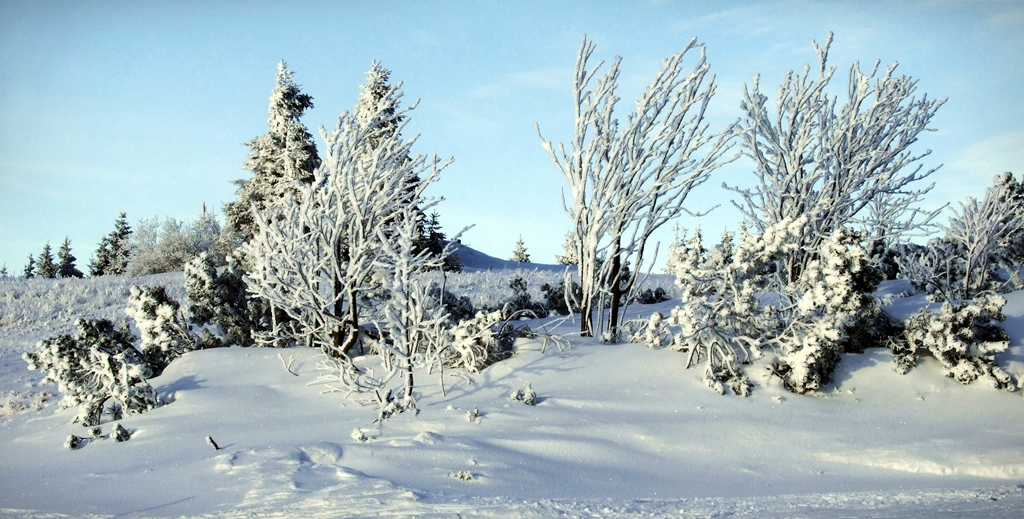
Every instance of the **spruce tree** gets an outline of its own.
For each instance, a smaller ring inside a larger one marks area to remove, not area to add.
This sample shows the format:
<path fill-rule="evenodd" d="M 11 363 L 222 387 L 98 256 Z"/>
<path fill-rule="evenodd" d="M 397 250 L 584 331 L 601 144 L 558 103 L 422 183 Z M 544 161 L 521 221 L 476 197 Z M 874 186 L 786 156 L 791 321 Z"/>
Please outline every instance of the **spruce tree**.
<path fill-rule="evenodd" d="M 228 226 L 241 235 L 243 241 L 249 241 L 258 230 L 258 226 L 253 219 L 252 208 L 264 211 L 267 207 L 278 206 L 283 196 L 293 196 L 297 193 L 296 182 L 308 184 L 313 181 L 313 172 L 321 163 L 311 134 L 300 120 L 305 110 L 314 107 L 311 95 L 301 93 L 300 87 L 291 79 L 295 71 L 289 71 L 283 59 L 278 66 L 276 85 L 271 95 L 268 116 L 269 131 L 246 144 L 251 149 L 243 167 L 253 173 L 248 180 L 237 180 L 236 201 L 225 204 L 225 215 Z"/>
<path fill-rule="evenodd" d="M 57 276 L 63 278 L 82 278 L 83 274 L 75 265 L 76 257 L 71 254 L 70 239 L 66 237 L 61 247 L 58 252 L 58 269 Z"/>
<path fill-rule="evenodd" d="M 509 260 L 512 261 L 522 263 L 529 263 L 530 259 L 521 236 L 520 236 L 516 243 L 515 248 L 513 255 Z"/>
<path fill-rule="evenodd" d="M 0 269 L 0 278 L 6 278 L 9 276 L 8 273 L 7 268 L 5 263 Z"/>
<path fill-rule="evenodd" d="M 104 236 L 101 241 L 94 256 L 89 265 L 90 276 L 103 276 L 110 264 L 110 249 L 109 236 Z"/>
<path fill-rule="evenodd" d="M 90 265 L 90 275 L 95 276 L 124 274 L 131 254 L 131 244 L 130 239 L 132 231 L 127 222 L 126 213 L 122 212 L 115 223 L 115 229 L 101 240 L 94 258 Z"/>
<path fill-rule="evenodd" d="M 34 278 L 35 274 L 35 260 L 32 254 L 29 254 L 28 258 L 28 262 L 24 269 L 23 274 L 26 279 Z"/>
<path fill-rule="evenodd" d="M 44 247 L 42 253 L 40 254 L 36 271 L 38 276 L 45 278 L 52 279 L 56 277 L 58 269 L 57 265 L 54 260 L 50 246 L 48 242 Z"/>

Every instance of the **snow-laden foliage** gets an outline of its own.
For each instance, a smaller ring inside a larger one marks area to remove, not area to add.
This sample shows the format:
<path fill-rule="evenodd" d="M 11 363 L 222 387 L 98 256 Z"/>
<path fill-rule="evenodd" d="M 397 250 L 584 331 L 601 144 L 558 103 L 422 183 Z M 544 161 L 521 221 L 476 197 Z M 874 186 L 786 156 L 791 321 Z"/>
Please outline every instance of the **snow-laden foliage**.
<path fill-rule="evenodd" d="M 237 181 L 236 201 L 224 205 L 224 209 L 227 226 L 247 241 L 258 232 L 257 223 L 254 219 L 253 206 L 263 212 L 297 196 L 298 184 L 309 185 L 314 179 L 314 170 L 321 164 L 312 135 L 299 120 L 306 110 L 313 107 L 312 97 L 301 92 L 301 87 L 293 81 L 294 71 L 288 70 L 283 59 L 278 65 L 275 87 L 271 94 L 268 112 L 268 132 L 247 143 L 250 149 L 244 168 L 253 173 L 249 179 Z"/>
<path fill-rule="evenodd" d="M 35 351 L 23 354 L 29 369 L 46 371 L 43 383 L 54 383 L 63 395 L 61 407 L 80 406 L 76 420 L 89 427 L 99 424 L 105 403 L 112 402 L 115 420 L 121 416 L 140 413 L 161 405 L 156 393 L 146 380 L 152 373 L 143 356 L 132 344 L 135 339 L 127 330 L 119 330 L 108 320 L 80 320 L 75 323 L 78 329 L 76 336 L 62 335 L 39 341 Z"/>
<path fill-rule="evenodd" d="M 945 301 L 937 313 L 924 309 L 906 319 L 903 340 L 891 343 L 897 373 L 905 374 L 914 367 L 921 356 L 929 355 L 941 362 L 945 375 L 967 385 L 978 379 L 984 379 L 995 388 L 1013 391 L 1017 388 L 1013 377 L 996 365 L 994 355 L 1007 350 L 1009 343 L 1007 335 L 997 323 L 1004 320 L 1002 309 L 1006 302 L 1004 298 L 990 291 L 976 295 L 972 300 L 962 300 L 956 303 Z"/>
<path fill-rule="evenodd" d="M 386 373 L 381 379 L 381 388 L 394 376 L 400 373 L 403 382 L 401 400 L 395 402 L 403 411 L 415 406 L 413 368 L 425 365 L 435 365 L 440 362 L 442 327 L 448 319 L 439 300 L 430 298 L 430 285 L 415 277 L 420 271 L 440 269 L 442 260 L 423 251 L 418 254 L 414 253 L 414 241 L 416 234 L 415 206 L 405 205 L 400 216 L 400 223 L 394 228 L 391 236 L 386 235 L 383 228 L 378 230 L 381 250 L 377 260 L 378 268 L 389 274 L 382 287 L 387 296 L 383 302 L 381 316 L 383 322 L 377 322 L 376 327 L 381 339 L 376 343 L 375 347 Z"/>
<path fill-rule="evenodd" d="M 127 274 L 135 276 L 183 270 L 186 263 L 204 253 L 218 266 L 223 265 L 226 257 L 235 246 L 231 233 L 222 229 L 218 221 L 212 214 L 204 211 L 196 220 L 192 221 L 167 218 L 161 223 L 157 217 L 140 221 L 132 237 L 133 253 L 127 269 Z"/>
<path fill-rule="evenodd" d="M 506 322 L 502 317 L 500 310 L 490 312 L 478 312 L 473 318 L 461 321 L 447 330 L 445 342 L 448 346 L 444 359 L 447 366 L 464 369 L 472 373 L 477 373 L 489 365 L 508 357 L 512 352 L 512 347 L 515 337 L 510 334 L 506 328 Z"/>
<path fill-rule="evenodd" d="M 620 58 L 616 59 L 603 76 L 594 80 L 603 62 L 588 70 L 588 62 L 595 48 L 591 41 L 584 39 L 577 57 L 574 79 L 575 134 L 569 150 L 562 143 L 556 147 L 541 136 L 541 143 L 569 185 L 571 201 L 562 202 L 573 224 L 571 243 L 575 247 L 582 297 L 578 303 L 582 310 L 581 333 L 585 336 L 601 335 L 594 322 L 593 309 L 603 307 L 601 299 L 610 301 L 609 329 L 614 333 L 619 317 L 620 296 L 634 288 L 643 267 L 647 241 L 655 230 L 684 211 L 682 204 L 692 189 L 706 181 L 711 173 L 723 163 L 719 160 L 729 147 L 725 134 L 708 135 L 704 114 L 715 89 L 713 78 L 704 83 L 709 69 L 702 45 L 693 40 L 681 51 L 662 61 L 662 67 L 636 103 L 636 109 L 622 124 L 614 115 Z M 698 48 L 701 53 L 692 70 L 686 72 L 682 63 L 687 53 Z M 628 262 L 636 267 L 628 276 L 623 268 Z"/>
<path fill-rule="evenodd" d="M 668 347 L 688 353 L 687 367 L 703 364 L 705 383 L 722 394 L 727 384 L 735 394 L 748 395 L 751 383 L 741 366 L 762 355 L 761 349 L 772 348 L 778 356 L 772 368 L 787 389 L 800 393 L 818 390 L 826 385 L 844 349 L 864 348 L 857 341 L 875 339 L 855 328 L 870 325 L 879 312 L 869 294 L 881 278 L 871 275 L 864 249 L 859 245 L 860 235 L 846 228 L 834 232 L 793 281 L 784 284 L 785 273 L 774 270 L 781 258 L 795 250 L 807 224 L 806 217 L 793 221 L 784 220 L 757 235 L 742 231 L 738 242 L 726 232 L 720 245 L 710 251 L 704 248 L 699 230 L 688 242 L 681 239 L 672 262 L 679 286 L 683 290 L 682 305 L 674 309 L 668 317 L 656 314 L 632 336 L 631 340 L 653 347 Z M 672 334 L 668 326 L 678 327 L 678 334 Z"/>
<path fill-rule="evenodd" d="M 253 206 L 260 231 L 241 250 L 254 264 L 245 278 L 249 291 L 268 302 L 272 308 L 286 313 L 294 329 L 307 344 L 320 348 L 330 357 L 345 362 L 365 331 L 364 324 L 377 319 L 374 303 L 392 273 L 383 270 L 379 259 L 383 242 L 393 235 L 405 207 L 429 208 L 432 204 L 424 204 L 423 190 L 438 179 L 439 173 L 449 163 L 409 154 L 415 138 L 405 142 L 400 135 L 410 108 L 390 115 L 391 119 L 404 121 L 393 131 L 381 125 L 364 126 L 355 116 L 343 112 L 336 128 L 331 134 L 321 129 L 327 155 L 311 184 L 296 184 L 297 197 L 285 199 L 279 207 L 263 211 Z M 397 105 L 402 93 L 395 87 L 379 101 L 377 121 L 383 121 L 385 111 Z M 264 342 L 273 342 L 281 338 L 282 328 L 275 318 L 270 332 L 257 338 Z"/>
<path fill-rule="evenodd" d="M 237 263 L 231 256 L 226 257 L 227 266 L 219 273 L 215 261 L 206 253 L 201 253 L 198 257 L 186 263 L 184 271 L 184 282 L 189 304 L 189 319 L 191 323 L 201 327 L 212 324 L 217 328 L 212 332 L 204 328 L 219 344 L 244 346 L 253 344 L 257 333 L 265 331 L 269 328 L 267 323 L 270 319 L 267 306 L 263 301 L 250 295 L 247 291 L 242 272 Z M 211 342 L 210 338 L 204 334 L 203 342 Z"/>
<path fill-rule="evenodd" d="M 163 285 L 132 287 L 125 313 L 133 319 L 142 336 L 139 348 L 157 375 L 174 359 L 187 352 L 196 348 L 196 341 L 191 334 L 190 327 L 178 302 L 167 295 Z"/>
<path fill-rule="evenodd" d="M 526 250 L 525 245 L 521 236 L 520 236 L 515 245 L 512 257 L 511 256 L 510 261 L 522 263 L 530 263 L 530 257 Z"/>
<path fill-rule="evenodd" d="M 903 256 L 897 260 L 903 273 L 918 289 L 927 291 L 933 298 L 950 301 L 957 306 L 961 300 L 971 299 L 986 291 L 999 289 L 1005 283 L 998 279 L 997 271 L 1002 267 L 1013 273 L 1012 264 L 1020 260 L 1012 251 L 1017 243 L 1024 239 L 1024 206 L 1019 197 L 1019 187 L 1010 175 L 997 176 L 981 202 L 969 197 L 949 219 L 948 225 L 939 225 L 946 235 L 941 239 L 932 240 L 927 247 Z"/>
<path fill-rule="evenodd" d="M 827 91 L 836 68 L 827 66 L 828 50 L 832 40 L 831 32 L 823 48 L 812 42 L 819 61 L 813 76 L 809 64 L 801 75 L 790 71 L 779 88 L 774 110 L 768 110 L 768 97 L 760 92 L 757 76 L 750 88 L 744 87 L 742 143 L 744 154 L 753 161 L 758 181 L 752 189 L 728 188 L 742 196 L 743 204 L 735 204 L 758 233 L 780 222 L 807 218 L 805 232 L 794 251 L 782 258 L 781 271 L 798 275 L 830 236 L 843 227 L 861 224 L 875 238 L 892 239 L 921 226 L 938 214 L 915 212 L 913 206 L 932 186 L 916 189 L 912 186 L 936 170 L 923 171 L 919 161 L 930 153 L 915 154 L 910 150 L 944 101 L 915 96 L 918 82 L 907 76 L 895 76 L 895 62 L 880 75 L 878 61 L 868 74 L 861 71 L 858 61 L 850 66 L 845 104 Z"/>

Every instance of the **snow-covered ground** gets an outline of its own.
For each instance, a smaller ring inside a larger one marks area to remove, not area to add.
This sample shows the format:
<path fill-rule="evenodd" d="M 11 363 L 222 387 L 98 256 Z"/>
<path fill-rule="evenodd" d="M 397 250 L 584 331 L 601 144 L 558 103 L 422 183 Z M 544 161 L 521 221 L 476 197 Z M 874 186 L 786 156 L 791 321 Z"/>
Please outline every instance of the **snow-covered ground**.
<path fill-rule="evenodd" d="M 550 319 L 528 323 L 535 329 L 543 325 L 570 341 L 570 348 L 520 339 L 516 355 L 475 375 L 446 371 L 443 395 L 438 374 L 417 373 L 419 414 L 406 413 L 374 425 L 376 410 L 358 405 L 318 383 L 317 352 L 309 349 L 224 348 L 187 353 L 151 383 L 170 404 L 119 422 L 134 434 L 121 444 L 108 437 L 114 424 L 102 423 L 103 436 L 74 451 L 62 446 L 67 435 L 89 436 L 81 426 L 69 424 L 75 410 L 59 410 L 52 400 L 38 408 L 40 374 L 27 371 L 20 357 L 39 338 L 68 331 L 78 314 L 116 318 L 130 283 L 167 283 L 181 287 L 174 274 L 142 279 L 110 278 L 62 282 L 0 280 L 0 392 L 5 416 L 0 416 L 0 516 L 9 517 L 553 517 L 1021 517 L 1024 506 L 1024 400 L 1020 392 L 995 391 L 980 384 L 964 386 L 943 377 L 935 362 L 926 360 L 904 377 L 895 373 L 887 350 L 844 356 L 831 386 L 819 395 L 793 395 L 768 378 L 767 358 L 747 368 L 757 385 L 751 397 L 720 396 L 703 386 L 699 371 L 684 369 L 685 355 L 631 344 L 607 345 L 574 336 L 579 323 Z M 1009 294 L 1004 325 L 1014 342 L 999 364 L 1016 375 L 1024 374 L 1024 292 Z M 528 406 L 507 397 L 529 383 L 538 393 L 538 405 Z M 916 296 L 891 300 L 893 313 L 912 312 L 925 301 Z M 631 307 L 630 316 L 669 310 L 675 303 Z M 512 271 L 482 271 L 472 275 L 513 275 Z M 899 295 L 900 285 L 889 285 L 888 294 Z M 479 420 L 466 418 L 475 408 Z"/>

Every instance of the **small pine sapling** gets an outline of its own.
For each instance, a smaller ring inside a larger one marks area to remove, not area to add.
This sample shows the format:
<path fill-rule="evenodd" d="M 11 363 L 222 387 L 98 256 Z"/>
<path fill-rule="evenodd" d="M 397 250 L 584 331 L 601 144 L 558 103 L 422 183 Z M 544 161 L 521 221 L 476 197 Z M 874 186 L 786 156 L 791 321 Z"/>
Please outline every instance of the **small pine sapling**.
<path fill-rule="evenodd" d="M 129 440 L 132 434 L 119 423 L 115 427 L 111 435 L 111 436 L 115 442 L 123 442 Z"/>
<path fill-rule="evenodd" d="M 529 263 L 530 259 L 529 255 L 526 250 L 524 243 L 521 236 L 520 236 L 515 245 L 513 255 L 510 259 L 510 261 L 521 263 Z"/>
<path fill-rule="evenodd" d="M 42 253 L 39 256 L 38 264 L 36 268 L 36 275 L 43 278 L 52 279 L 57 277 L 58 269 L 58 265 L 55 263 L 49 243 L 44 246 Z"/>
<path fill-rule="evenodd" d="M 65 439 L 64 447 L 71 450 L 76 450 L 80 448 L 85 444 L 87 440 L 83 438 L 76 435 L 70 435 Z"/>
<path fill-rule="evenodd" d="M 517 389 L 510 394 L 509 401 L 518 401 L 530 406 L 536 405 L 537 401 L 537 396 L 530 382 L 525 387 Z"/>
<path fill-rule="evenodd" d="M 142 355 L 131 345 L 135 338 L 126 330 L 119 330 L 108 320 L 77 320 L 77 336 L 63 335 L 39 341 L 36 351 L 22 355 L 29 369 L 47 371 L 42 382 L 55 384 L 64 396 L 60 404 L 62 408 L 79 405 L 79 413 L 75 420 L 87 427 L 98 426 L 105 403 L 113 401 L 115 417 L 140 413 L 161 405 L 157 395 L 146 379 L 152 374 Z"/>

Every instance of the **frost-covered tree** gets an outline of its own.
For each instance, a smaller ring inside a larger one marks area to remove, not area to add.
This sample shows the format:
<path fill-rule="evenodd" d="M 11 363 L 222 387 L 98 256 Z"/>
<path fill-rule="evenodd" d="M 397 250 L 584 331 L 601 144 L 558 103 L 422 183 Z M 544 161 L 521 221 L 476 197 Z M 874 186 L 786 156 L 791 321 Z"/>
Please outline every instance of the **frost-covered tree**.
<path fill-rule="evenodd" d="M 960 301 L 971 299 L 984 292 L 998 288 L 997 271 L 999 267 L 1008 267 L 1015 259 L 1011 251 L 1024 234 L 1024 205 L 1016 198 L 1013 184 L 1001 175 L 986 192 L 985 198 L 981 202 L 969 196 L 949 218 L 948 225 L 939 225 L 945 234 L 942 239 L 932 240 L 927 247 L 913 253 L 906 254 L 898 260 L 905 277 L 919 288 L 927 291 L 933 296 L 957 305 Z"/>
<path fill-rule="evenodd" d="M 278 206 L 286 200 L 297 196 L 299 185 L 311 183 L 320 161 L 312 136 L 300 120 L 305 110 L 313 107 L 312 97 L 303 93 L 293 79 L 294 71 L 288 70 L 283 59 L 278 65 L 275 87 L 272 92 L 268 112 L 268 132 L 247 143 L 250 151 L 243 168 L 253 173 L 249 179 L 237 181 L 236 200 L 225 205 L 225 215 L 228 227 L 240 234 L 243 240 L 249 240 L 258 230 L 257 222 L 253 220 L 252 206 L 261 211 Z"/>
<path fill-rule="evenodd" d="M 58 269 L 57 276 L 63 278 L 83 278 L 83 273 L 74 265 L 77 259 L 71 252 L 70 239 L 66 237 L 60 249 L 59 249 L 57 258 L 58 262 Z"/>
<path fill-rule="evenodd" d="M 125 313 L 134 320 L 141 334 L 141 342 L 138 348 L 146 358 L 148 364 L 157 376 L 174 359 L 186 352 L 196 349 L 196 343 L 190 332 L 190 328 L 180 308 L 180 304 L 168 296 L 164 286 L 132 286 Z"/>
<path fill-rule="evenodd" d="M 197 219 L 180 221 L 173 218 L 167 218 L 161 223 L 157 217 L 140 221 L 132 239 L 134 253 L 126 271 L 131 275 L 143 275 L 183 270 L 186 263 L 202 254 L 207 254 L 209 259 L 222 266 L 234 245 L 231 236 L 223 230 L 213 214 L 205 211 Z"/>
<path fill-rule="evenodd" d="M 684 211 L 682 204 L 692 189 L 706 181 L 712 171 L 722 165 L 721 156 L 730 148 L 725 134 L 709 135 L 703 115 L 715 90 L 714 79 L 705 80 L 709 70 L 702 45 L 694 39 L 681 51 L 662 61 L 662 67 L 636 104 L 636 110 L 621 124 L 614 114 L 620 59 L 616 59 L 607 72 L 594 82 L 603 62 L 591 69 L 587 65 L 595 45 L 585 38 L 578 53 L 574 78 L 575 135 L 569 149 L 560 143 L 557 149 L 541 135 L 541 143 L 569 185 L 571 201 L 563 200 L 563 205 L 572 222 L 582 297 L 581 334 L 589 337 L 602 331 L 593 322 L 593 310 L 603 306 L 600 300 L 610 301 L 610 330 L 613 337 L 616 333 L 621 295 L 633 288 L 644 263 L 647 241 L 655 230 Z M 684 70 L 683 63 L 685 54 L 699 48 L 700 55 L 692 70 Z M 628 277 L 624 276 L 627 261 L 636 266 Z"/>
<path fill-rule="evenodd" d="M 115 275 L 120 275 L 125 273 L 131 253 L 131 239 L 132 231 L 127 222 L 126 213 L 122 212 L 115 222 L 115 229 L 101 240 L 92 262 L 90 264 L 90 276 Z"/>
<path fill-rule="evenodd" d="M 384 384 L 396 374 L 400 374 L 402 385 L 401 399 L 394 402 L 398 409 L 405 410 L 415 406 L 413 368 L 419 365 L 439 364 L 443 336 L 442 327 L 448 317 L 439 301 L 430 297 L 430 283 L 417 277 L 420 272 L 440 269 L 442 260 L 423 251 L 416 253 L 414 241 L 417 233 L 416 207 L 409 204 L 403 206 L 400 221 L 388 235 L 383 227 L 377 229 L 381 251 L 376 261 L 380 269 L 388 274 L 383 281 L 383 288 L 388 294 L 382 306 L 382 321 L 375 324 L 381 338 L 376 346 L 387 374 L 380 380 Z"/>
<path fill-rule="evenodd" d="M 56 384 L 63 395 L 61 407 L 79 406 L 79 412 L 75 420 L 87 427 L 98 425 L 105 405 L 112 402 L 115 420 L 123 416 L 140 413 L 161 405 L 157 395 L 146 379 L 153 374 L 142 355 L 131 345 L 135 338 L 126 330 L 116 328 L 107 320 L 80 320 L 76 322 L 77 332 L 75 336 L 63 335 L 39 341 L 35 351 L 22 355 L 30 370 L 46 371 L 43 382 Z"/>
<path fill-rule="evenodd" d="M 512 261 L 522 263 L 529 263 L 530 259 L 529 255 L 526 250 L 525 245 L 523 241 L 521 235 L 515 245 L 515 249 L 512 256 L 509 261 Z"/>
<path fill-rule="evenodd" d="M 219 272 L 215 261 L 206 253 L 202 253 L 186 264 L 184 271 L 184 281 L 189 303 L 190 322 L 198 326 L 215 325 L 218 329 L 212 334 L 220 344 L 235 345 L 249 345 L 254 343 L 254 333 L 264 332 L 269 329 L 267 322 L 271 320 L 267 306 L 263 300 L 252 296 L 247 292 L 242 271 L 232 257 L 227 257 L 227 266 Z M 211 342 L 210 338 L 204 337 L 205 342 Z"/>
<path fill-rule="evenodd" d="M 45 244 L 42 252 L 39 256 L 38 263 L 36 269 L 36 275 L 45 278 L 52 279 L 57 277 L 58 265 L 55 263 L 50 244 Z"/>
<path fill-rule="evenodd" d="M 578 247 L 575 233 L 572 230 L 566 233 L 563 243 L 563 253 L 555 257 L 557 263 L 563 265 L 578 265 L 579 262 L 577 252 Z"/>
<path fill-rule="evenodd" d="M 33 278 L 35 275 L 35 259 L 33 255 L 29 254 L 27 263 L 23 270 L 23 277 L 27 279 Z"/>
<path fill-rule="evenodd" d="M 8 271 L 5 263 L 0 269 L 0 278 L 5 278 L 9 277 Z"/>
<path fill-rule="evenodd" d="M 918 227 L 938 214 L 914 210 L 913 206 L 932 186 L 916 189 L 913 184 L 929 176 L 936 169 L 924 170 L 919 161 L 931 152 L 916 154 L 910 150 L 944 101 L 915 96 L 917 81 L 905 75 L 895 76 L 896 62 L 879 75 L 879 62 L 866 74 L 855 61 L 850 67 L 845 102 L 840 106 L 837 97 L 826 92 L 836 68 L 826 65 L 832 36 L 830 32 L 823 48 L 812 42 L 819 61 L 813 75 L 809 64 L 801 75 L 790 71 L 779 88 L 774 111 L 768 108 L 769 97 L 761 93 L 757 75 L 750 88 L 744 87 L 742 141 L 743 154 L 753 161 L 758 182 L 750 189 L 725 186 L 740 195 L 743 203 L 733 202 L 743 212 L 746 222 L 759 232 L 780 222 L 807 218 L 806 231 L 791 254 L 785 255 L 778 267 L 791 283 L 832 234 L 843 227 L 866 224 L 877 239 L 888 239 Z"/>
<path fill-rule="evenodd" d="M 397 221 L 395 215 L 408 205 L 421 205 L 423 191 L 447 164 L 421 155 L 412 157 L 409 152 L 415 140 L 403 141 L 399 133 L 405 123 L 407 109 L 395 113 L 393 117 L 403 119 L 395 132 L 381 126 L 365 127 L 354 115 L 343 113 L 334 132 L 320 131 L 325 143 L 326 157 L 312 184 L 300 186 L 298 197 L 287 199 L 272 217 L 257 208 L 259 231 L 242 250 L 253 261 L 253 267 L 245 279 L 250 291 L 289 316 L 308 344 L 322 349 L 333 358 L 345 359 L 359 340 L 368 296 L 374 289 L 380 252 L 382 230 L 386 235 Z M 394 87 L 378 105 L 382 112 L 396 105 L 402 93 Z M 275 322 L 274 330 L 261 340 L 272 343 L 280 331 Z"/>

